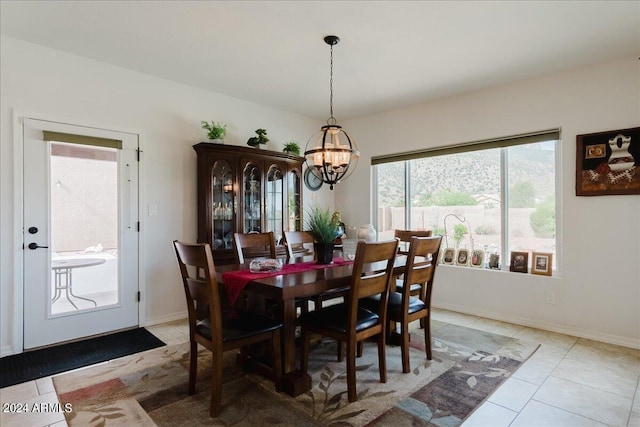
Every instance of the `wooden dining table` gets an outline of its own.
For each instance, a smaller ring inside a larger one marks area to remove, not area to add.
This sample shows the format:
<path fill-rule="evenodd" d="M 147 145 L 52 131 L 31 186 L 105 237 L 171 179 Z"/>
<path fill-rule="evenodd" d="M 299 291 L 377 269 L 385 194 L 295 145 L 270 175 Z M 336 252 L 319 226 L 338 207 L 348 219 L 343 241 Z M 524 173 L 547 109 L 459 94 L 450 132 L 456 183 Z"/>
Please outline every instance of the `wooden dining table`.
<path fill-rule="evenodd" d="M 277 319 L 283 323 L 282 344 L 283 390 L 294 397 L 299 395 L 311 389 L 311 379 L 309 375 L 301 372 L 296 365 L 296 299 L 312 297 L 329 290 L 349 287 L 353 267 L 353 263 L 311 269 L 307 271 L 298 271 L 266 277 L 256 274 L 256 278 L 249 281 L 245 289 L 275 300 L 281 307 L 281 319 Z M 219 283 L 224 284 L 223 274 L 227 272 L 249 270 L 249 263 L 216 266 L 216 278 Z M 406 255 L 398 255 L 394 264 L 394 276 L 403 274 L 406 261 Z M 303 263 L 312 261 L 312 257 L 301 257 L 282 262 L 297 263 Z M 384 268 L 383 263 L 379 265 L 370 265 L 370 269 Z"/>

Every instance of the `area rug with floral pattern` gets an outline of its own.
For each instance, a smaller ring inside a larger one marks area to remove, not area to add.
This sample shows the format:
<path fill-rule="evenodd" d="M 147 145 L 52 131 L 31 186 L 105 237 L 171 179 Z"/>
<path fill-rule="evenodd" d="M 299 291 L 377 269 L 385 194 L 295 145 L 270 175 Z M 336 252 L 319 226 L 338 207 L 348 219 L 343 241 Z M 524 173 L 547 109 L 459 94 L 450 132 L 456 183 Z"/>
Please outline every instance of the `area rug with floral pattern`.
<path fill-rule="evenodd" d="M 365 343 L 363 356 L 356 360 L 358 401 L 349 404 L 347 397 L 346 363 L 337 361 L 335 341 L 323 340 L 311 349 L 309 366 L 313 387 L 309 392 L 294 398 L 284 393 L 277 393 L 271 382 L 255 374 L 247 374 L 237 365 L 235 352 L 226 353 L 223 380 L 222 414 L 216 418 L 209 417 L 210 387 L 210 353 L 204 349 L 199 352 L 196 394 L 188 396 L 188 343 L 154 349 L 55 377 L 53 382 L 61 403 L 73 409 L 65 414 L 69 426 L 234 426 L 267 425 L 292 426 L 359 426 L 414 425 L 452 427 L 460 424 L 537 349 L 538 344 L 483 331 L 432 320 L 433 360 L 425 360 L 423 331 L 416 326 L 411 329 L 411 373 L 402 373 L 400 347 L 387 345 L 387 383 L 379 383 L 376 343 Z"/>

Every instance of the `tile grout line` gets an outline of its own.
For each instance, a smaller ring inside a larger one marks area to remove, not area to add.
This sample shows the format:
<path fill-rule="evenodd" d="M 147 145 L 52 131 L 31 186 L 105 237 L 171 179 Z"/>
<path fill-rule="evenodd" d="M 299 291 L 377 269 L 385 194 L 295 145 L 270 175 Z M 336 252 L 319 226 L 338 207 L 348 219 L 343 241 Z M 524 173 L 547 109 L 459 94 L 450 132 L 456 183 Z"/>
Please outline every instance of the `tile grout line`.
<path fill-rule="evenodd" d="M 627 418 L 627 425 L 630 426 L 631 418 L 633 414 L 634 410 L 634 405 L 636 398 L 638 395 L 640 388 L 640 376 L 636 382 L 636 389 L 632 396 L 631 409 Z"/>

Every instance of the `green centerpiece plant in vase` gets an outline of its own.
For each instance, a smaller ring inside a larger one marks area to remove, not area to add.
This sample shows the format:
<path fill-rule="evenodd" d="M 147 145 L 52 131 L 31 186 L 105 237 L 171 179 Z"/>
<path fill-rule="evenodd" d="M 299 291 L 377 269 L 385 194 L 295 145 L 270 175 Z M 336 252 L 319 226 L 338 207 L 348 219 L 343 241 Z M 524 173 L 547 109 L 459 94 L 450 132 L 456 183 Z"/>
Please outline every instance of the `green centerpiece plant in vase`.
<path fill-rule="evenodd" d="M 334 241 L 339 232 L 339 224 L 333 220 L 332 215 L 328 209 L 321 209 L 317 207 L 313 207 L 308 213 L 305 223 L 305 231 L 309 232 L 314 238 L 314 249 L 318 264 L 330 264 L 333 259 Z"/>

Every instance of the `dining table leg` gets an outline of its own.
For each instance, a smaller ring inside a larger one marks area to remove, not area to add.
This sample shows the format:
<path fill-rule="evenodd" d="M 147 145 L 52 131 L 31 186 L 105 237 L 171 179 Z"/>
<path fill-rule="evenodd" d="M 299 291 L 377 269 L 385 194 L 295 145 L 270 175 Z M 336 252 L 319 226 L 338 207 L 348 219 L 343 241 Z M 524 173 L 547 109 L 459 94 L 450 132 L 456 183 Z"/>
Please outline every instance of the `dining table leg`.
<path fill-rule="evenodd" d="M 282 314 L 283 313 L 282 353 L 283 359 L 283 390 L 292 396 L 297 396 L 311 389 L 311 377 L 297 369 L 296 356 L 296 334 L 297 314 L 294 299 L 283 300 Z"/>

